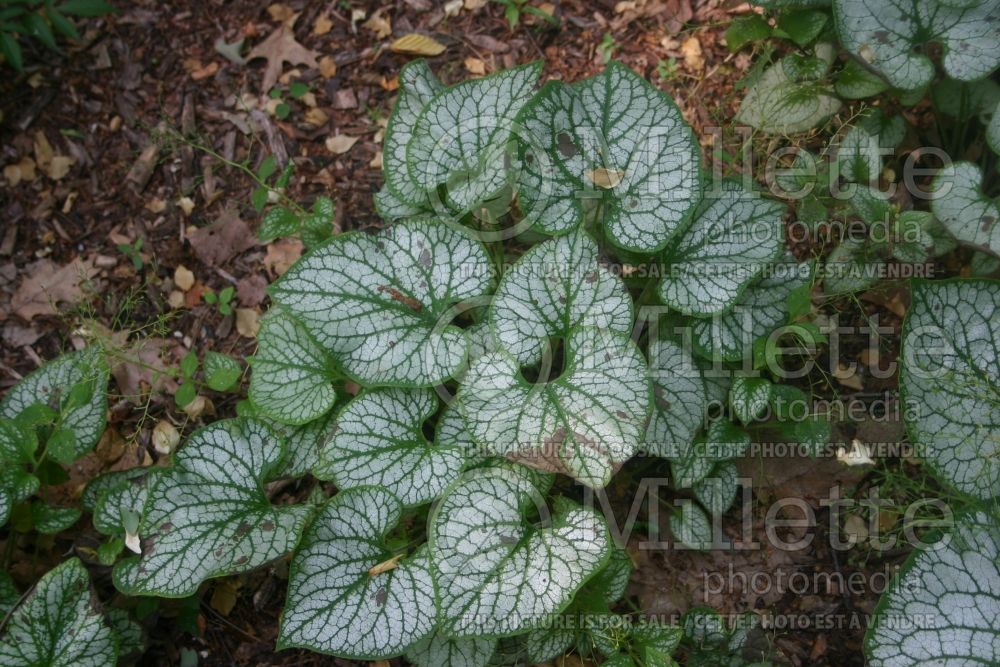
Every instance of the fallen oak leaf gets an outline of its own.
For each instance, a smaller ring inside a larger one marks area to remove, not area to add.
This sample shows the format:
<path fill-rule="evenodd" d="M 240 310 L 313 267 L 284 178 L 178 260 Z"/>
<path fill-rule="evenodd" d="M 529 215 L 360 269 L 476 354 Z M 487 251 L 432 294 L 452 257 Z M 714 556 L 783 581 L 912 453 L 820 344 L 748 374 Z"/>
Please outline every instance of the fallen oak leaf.
<path fill-rule="evenodd" d="M 283 62 L 287 62 L 294 65 L 303 65 L 314 68 L 319 68 L 318 53 L 306 48 L 296 41 L 292 27 L 285 22 L 262 42 L 254 47 L 246 56 L 247 63 L 260 57 L 268 61 L 263 77 L 262 86 L 264 94 L 270 90 L 278 80 L 281 75 Z"/>
<path fill-rule="evenodd" d="M 95 277 L 99 271 L 92 259 L 78 258 L 62 267 L 47 259 L 43 259 L 31 264 L 11 300 L 12 311 L 24 320 L 29 321 L 38 315 L 53 315 L 59 312 L 55 305 L 61 303 L 75 304 L 84 297 L 83 285 Z"/>

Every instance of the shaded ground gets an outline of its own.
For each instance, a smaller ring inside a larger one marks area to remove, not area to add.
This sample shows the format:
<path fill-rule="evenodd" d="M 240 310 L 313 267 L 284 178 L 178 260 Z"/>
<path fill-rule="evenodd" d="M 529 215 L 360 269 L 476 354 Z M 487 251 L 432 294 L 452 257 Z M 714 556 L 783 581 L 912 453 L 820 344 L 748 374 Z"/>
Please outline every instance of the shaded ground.
<path fill-rule="evenodd" d="M 270 153 L 296 165 L 287 194 L 305 205 L 322 194 L 337 201 L 336 228 L 344 230 L 378 225 L 371 196 L 380 186 L 379 145 L 395 92 L 395 75 L 411 57 L 389 51 L 390 40 L 412 32 L 428 33 L 448 48 L 430 64 L 446 83 L 535 59 L 545 59 L 545 76 L 577 79 L 599 70 L 608 55 L 621 59 L 674 97 L 708 150 L 712 142 L 709 128 L 734 114 L 740 100 L 733 87 L 751 64 L 748 54 L 731 55 L 720 39 L 729 17 L 748 8 L 681 0 L 558 2 L 553 9 L 562 23 L 558 30 L 528 16 L 513 34 L 499 5 L 482 2 L 448 3 L 453 15 L 431 0 L 373 3 L 239 2 L 149 2 L 130 2 L 117 17 L 88 21 L 85 42 L 63 56 L 39 50 L 28 54 L 29 72 L 16 77 L 6 68 L 0 90 L 3 183 L 0 188 L 0 392 L 61 350 L 114 330 L 120 344 L 144 339 L 144 363 L 119 366 L 110 429 L 96 453 L 81 463 L 58 493 L 71 498 L 96 471 L 152 463 L 151 428 L 162 418 L 189 432 L 204 416 L 232 416 L 236 395 L 212 394 L 201 415 L 185 414 L 149 386 L 157 367 L 173 368 L 189 349 L 247 356 L 253 352 L 256 315 L 266 309 L 265 287 L 302 252 L 296 241 L 258 245 L 254 233 L 259 220 L 250 203 L 251 179 L 193 144 L 254 169 Z M 198 650 L 204 664 L 275 665 L 352 664 L 302 652 L 272 653 L 288 564 L 279 562 L 259 572 L 203 585 L 200 606 L 168 601 L 146 619 L 151 646 L 142 664 L 178 664 L 180 647 Z M 699 555 L 633 550 L 638 567 L 631 591 L 642 609 L 672 615 L 695 603 L 710 604 L 728 612 L 754 610 L 770 615 L 870 612 L 876 596 L 825 590 L 806 595 L 737 593 L 700 599 L 703 572 L 724 570 L 829 572 L 876 571 L 883 562 L 840 563 L 822 544 L 821 534 L 816 547 L 793 556 L 768 553 Z M 277 84 L 291 112 L 283 121 L 266 111 L 278 105 L 261 89 L 266 63 L 234 64 L 213 47 L 217 40 L 259 45 L 284 23 L 304 48 L 315 51 L 317 66 L 284 63 Z M 777 632 L 778 656 L 790 664 L 859 665 L 863 626 L 785 630 Z M 76 528 L 52 538 L 4 537 L 12 573 L 23 587 L 73 549 L 91 563 L 98 539 L 88 528 Z M 855 321 L 878 312 L 897 333 L 902 314 L 892 294 L 845 306 Z M 235 286 L 237 313 L 224 316 L 201 296 Z M 830 478 L 820 469 L 801 473 L 813 482 L 779 482 L 774 493 L 797 492 Z M 857 387 L 827 387 L 828 392 L 871 393 L 894 388 L 894 378 Z M 94 566 L 100 593 L 117 605 L 106 568 Z M 754 529 L 760 531 L 763 501 L 746 506 Z M 307 96 L 292 98 L 287 85 L 296 80 L 310 84 Z M 303 495 L 307 487 L 281 488 L 278 497 Z M 795 250 L 801 257 L 818 250 L 813 241 Z M 896 346 L 890 335 L 884 353 L 892 360 Z M 842 353 L 854 358 L 862 347 L 857 342 Z M 616 493 L 625 494 L 632 479 L 627 474 Z M 903 554 L 892 553 L 883 561 L 895 565 Z M 170 379 L 154 387 L 171 391 Z M 859 475 L 846 482 L 861 489 Z M 738 524 L 740 508 L 729 515 Z"/>

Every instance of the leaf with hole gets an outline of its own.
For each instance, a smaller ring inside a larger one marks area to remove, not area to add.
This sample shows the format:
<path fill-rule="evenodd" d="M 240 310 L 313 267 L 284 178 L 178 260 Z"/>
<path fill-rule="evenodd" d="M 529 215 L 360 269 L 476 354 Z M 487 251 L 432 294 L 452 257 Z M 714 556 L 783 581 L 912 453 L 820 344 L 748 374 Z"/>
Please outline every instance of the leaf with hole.
<path fill-rule="evenodd" d="M 139 528 L 143 555 L 118 562 L 113 571 L 114 586 L 128 595 L 157 595 L 163 597 L 183 597 L 194 594 L 203 580 L 248 571 L 283 555 L 292 549 L 312 509 L 301 505 L 275 507 L 271 503 L 263 487 L 280 468 L 285 456 L 283 441 L 263 423 L 248 419 L 238 418 L 216 422 L 192 434 L 174 456 L 173 465 L 157 476 L 149 489 Z"/>

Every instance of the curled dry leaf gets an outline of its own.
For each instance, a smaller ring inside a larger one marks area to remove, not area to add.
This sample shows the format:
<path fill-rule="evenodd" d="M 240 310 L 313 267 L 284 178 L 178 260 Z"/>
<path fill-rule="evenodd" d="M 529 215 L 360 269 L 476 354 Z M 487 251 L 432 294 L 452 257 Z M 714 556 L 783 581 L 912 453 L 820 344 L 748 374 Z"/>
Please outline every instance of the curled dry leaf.
<path fill-rule="evenodd" d="M 180 441 L 180 434 L 174 425 L 166 419 L 160 419 L 154 427 L 151 436 L 151 440 L 154 448 L 157 453 L 163 456 L 169 455 L 176 447 Z"/>
<path fill-rule="evenodd" d="M 409 55 L 426 56 L 431 57 L 439 55 L 445 51 L 446 47 L 429 36 L 413 33 L 411 33 L 395 40 L 390 45 L 390 50 L 396 53 Z"/>

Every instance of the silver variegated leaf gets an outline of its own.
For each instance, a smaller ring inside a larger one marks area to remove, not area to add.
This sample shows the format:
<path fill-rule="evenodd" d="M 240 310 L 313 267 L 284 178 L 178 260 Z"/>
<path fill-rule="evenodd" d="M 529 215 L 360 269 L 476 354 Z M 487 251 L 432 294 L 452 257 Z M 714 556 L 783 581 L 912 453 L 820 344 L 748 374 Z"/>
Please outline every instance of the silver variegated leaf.
<path fill-rule="evenodd" d="M 1000 613 L 1000 523 L 983 511 L 959 517 L 954 528 L 947 536 L 948 541 L 928 548 L 914 550 L 877 606 L 866 635 L 866 650 L 872 667 L 909 667 L 913 665 L 934 665 L 942 667 L 957 667 L 1000 664 L 1000 627 L 996 624 Z"/>
<path fill-rule="evenodd" d="M 712 522 L 702 508 L 692 501 L 687 500 L 669 516 L 668 522 L 671 532 L 676 540 L 687 547 L 698 550 L 706 550 L 710 548 L 713 542 Z"/>
<path fill-rule="evenodd" d="M 958 162 L 946 165 L 934 179 L 933 189 L 936 194 L 931 203 L 933 213 L 956 239 L 996 253 L 1000 251 L 1000 204 L 984 195 L 980 190 L 983 179 L 979 166 L 966 162 Z"/>
<path fill-rule="evenodd" d="M 786 206 L 777 202 L 760 198 L 728 183 L 721 192 L 708 193 L 692 223 L 680 236 L 678 243 L 667 252 L 665 259 L 669 266 L 668 272 L 659 286 L 659 294 L 665 304 L 684 314 L 705 316 L 728 311 L 735 305 L 745 287 L 763 272 L 781 254 L 784 234 L 782 217 Z"/>
<path fill-rule="evenodd" d="M 503 352 L 487 353 L 473 363 L 458 394 L 459 407 L 477 444 L 485 450 L 545 470 L 565 473 L 592 487 L 604 487 L 619 466 L 636 452 L 650 411 L 651 394 L 645 361 L 633 342 L 624 335 L 601 329 L 580 328 L 570 331 L 565 341 L 565 367 L 559 378 L 534 385 L 525 380 L 517 360 Z"/>
<path fill-rule="evenodd" d="M 818 80 L 797 81 L 786 69 L 786 62 L 782 60 L 769 67 L 757 81 L 747 91 L 735 119 L 765 133 L 774 134 L 790 134 L 804 132 L 820 125 L 840 110 L 843 105 L 830 85 Z M 828 67 L 834 55 L 828 44 L 816 46 L 817 55 Z"/>
<path fill-rule="evenodd" d="M 919 89 L 932 81 L 935 73 L 934 64 L 921 47 L 931 42 L 941 44 L 944 52 L 943 63 L 945 71 L 958 80 L 969 81 L 984 78 L 1000 64 L 1000 51 L 996 48 L 1000 37 L 1000 4 L 995 0 L 984 0 L 966 3 L 942 2 L 935 0 L 887 0 L 875 3 L 864 0 L 834 0 L 834 14 L 837 30 L 844 47 L 883 75 L 893 87 L 905 90 Z"/>
<path fill-rule="evenodd" d="M 431 220 L 412 220 L 394 225 L 374 236 L 356 231 L 342 234 L 302 258 L 271 287 L 272 297 L 294 315 L 352 379 L 363 385 L 431 386 L 456 374 L 464 362 L 468 346 L 464 333 L 457 327 L 438 320 L 453 303 L 485 294 L 493 281 L 491 263 L 483 246 L 464 230 Z"/>
<path fill-rule="evenodd" d="M 738 489 L 738 471 L 736 465 L 731 461 L 724 461 L 716 465 L 709 474 L 709 476 L 696 483 L 692 488 L 694 495 L 704 506 L 711 516 L 720 516 L 730 508 L 735 500 Z"/>
<path fill-rule="evenodd" d="M 118 562 L 113 571 L 114 583 L 119 590 L 130 595 L 157 595 L 163 597 L 182 597 L 193 594 L 204 579 L 247 571 L 288 553 L 293 547 L 312 509 L 306 506 L 272 506 L 263 486 L 280 470 L 285 457 L 283 440 L 260 421 L 239 418 L 217 422 L 194 433 L 175 455 L 172 466 L 158 474 L 149 490 L 139 528 L 142 555 Z"/>
<path fill-rule="evenodd" d="M 626 66 L 612 60 L 601 74 L 572 84 L 549 81 L 519 116 L 522 168 L 519 191 L 521 207 L 534 226 L 548 233 L 561 234 L 578 227 L 586 211 L 595 202 L 609 238 L 620 247 L 641 252 L 654 252 L 664 247 L 689 219 L 699 198 L 700 148 L 694 134 L 672 100 Z"/>
<path fill-rule="evenodd" d="M 900 387 L 907 401 L 919 407 L 907 422 L 910 439 L 918 448 L 918 452 L 938 475 L 961 492 L 984 499 L 1000 496 L 1000 445 L 995 435 L 1000 428 L 1000 283 L 989 280 L 950 280 L 933 282 L 913 281 L 912 302 L 904 326 Z"/>
<path fill-rule="evenodd" d="M 695 349 L 705 358 L 732 361 L 738 361 L 750 355 L 754 340 L 769 333 L 788 319 L 787 299 L 792 292 L 811 282 L 814 265 L 809 262 L 798 264 L 790 254 L 784 258 L 770 267 L 760 281 L 750 285 L 741 295 L 733 309 L 726 313 L 709 318 L 697 319 L 692 322 L 692 336 Z"/>
<path fill-rule="evenodd" d="M 708 398 L 702 374 L 682 345 L 670 340 L 657 340 L 650 343 L 648 355 L 654 398 L 654 409 L 646 432 L 645 449 L 653 455 L 669 458 L 677 457 L 690 446 L 698 432 L 703 427 L 708 407 Z"/>
<path fill-rule="evenodd" d="M 626 335 L 631 332 L 633 312 L 632 301 L 623 281 L 599 264 L 597 244 L 582 230 L 560 238 L 549 240 L 531 249 L 505 274 L 498 287 L 491 306 L 491 323 L 497 345 L 508 352 L 524 365 L 533 365 L 541 361 L 550 337 L 567 335 L 570 330 L 579 326 L 592 326 L 612 330 Z"/>
<path fill-rule="evenodd" d="M 106 424 L 108 367 L 100 347 L 93 346 L 80 351 L 67 353 L 47 363 L 26 377 L 9 390 L 0 403 L 0 418 L 12 420 L 26 409 L 36 404 L 44 404 L 60 413 L 59 426 L 70 430 L 74 437 L 74 451 L 77 456 L 83 455 L 94 447 L 103 433 Z M 90 390 L 79 393 L 87 400 L 79 400 L 73 389 L 85 386 Z"/>
<path fill-rule="evenodd" d="M 432 635 L 417 642 L 405 654 L 408 661 L 419 667 L 487 667 L 496 649 L 497 643 L 495 639 L 472 638 L 452 639 L 445 636 L 436 630 Z"/>
<path fill-rule="evenodd" d="M 384 487 L 407 506 L 419 505 L 434 499 L 458 476 L 466 462 L 467 450 L 459 444 L 442 442 L 430 443 L 422 433 L 422 424 L 437 412 L 439 403 L 433 389 L 412 390 L 390 388 L 365 391 L 353 400 L 338 414 L 335 431 L 323 446 L 314 473 L 319 479 L 332 479 L 341 490 L 371 484 Z"/>
<path fill-rule="evenodd" d="M 116 664 L 118 656 L 118 640 L 96 607 L 87 572 L 78 559 L 72 558 L 57 566 L 41 578 L 27 598 L 15 609 L 7 622 L 0 640 L 0 663 L 7 667 L 105 667 Z"/>
<path fill-rule="evenodd" d="M 576 628 L 559 622 L 566 617 L 573 621 L 575 616 L 569 617 L 561 616 L 551 623 L 547 623 L 540 627 L 530 631 L 525 635 L 526 655 L 529 664 L 535 665 L 547 662 L 563 656 L 576 640 L 577 636 Z"/>
<path fill-rule="evenodd" d="M 399 521 L 402 508 L 400 501 L 384 489 L 377 487 L 358 487 L 341 492 L 325 504 L 303 535 L 290 567 L 288 593 L 278 639 L 278 649 L 298 647 L 351 659 L 372 660 L 400 655 L 416 642 L 430 635 L 434 628 L 434 592 L 425 548 L 400 561 L 384 547 L 384 537 Z"/>
<path fill-rule="evenodd" d="M 565 503 L 542 525 L 528 525 L 523 518 L 523 510 L 536 503 L 543 512 L 542 497 L 523 468 L 506 466 L 473 470 L 449 488 L 429 520 L 429 547 L 435 586 L 440 631 L 452 637 L 505 637 L 531 630 L 565 609 L 579 588 L 607 562 L 610 540 L 605 523 L 594 511 Z"/>
<path fill-rule="evenodd" d="M 415 60 L 402 68 L 398 74 L 399 92 L 388 123 L 383 144 L 383 169 L 386 185 L 394 199 L 404 206 L 413 207 L 415 212 L 430 209 L 430 202 L 423 184 L 412 174 L 407 161 L 407 147 L 413 136 L 417 122 L 425 106 L 444 88 L 424 60 Z"/>
<path fill-rule="evenodd" d="M 316 419 L 328 412 L 336 400 L 336 393 L 332 385 L 335 375 L 333 361 L 327 353 L 312 337 L 303 325 L 296 321 L 290 313 L 279 307 L 274 307 L 262 318 L 258 335 L 258 348 L 250 363 L 253 369 L 248 395 L 255 408 L 263 415 L 280 422 L 295 425 L 303 424 Z"/>
<path fill-rule="evenodd" d="M 507 163 L 508 145 L 515 127 L 514 120 L 520 110 L 532 97 L 542 66 L 537 62 L 495 73 L 485 77 L 464 81 L 446 89 L 429 100 L 414 127 L 408 144 L 406 157 L 410 174 L 422 191 L 434 198 L 439 186 L 445 189 L 444 202 L 451 208 L 464 213 L 501 192 L 509 183 Z M 439 202 L 434 201 L 435 209 L 439 209 Z"/>

